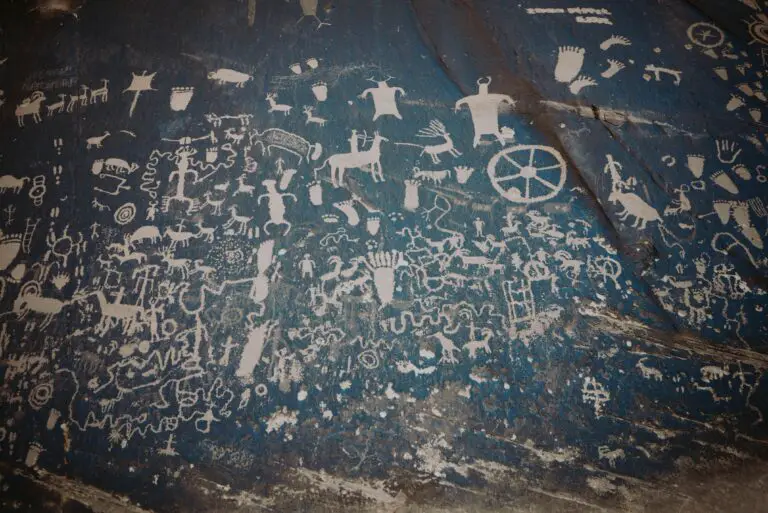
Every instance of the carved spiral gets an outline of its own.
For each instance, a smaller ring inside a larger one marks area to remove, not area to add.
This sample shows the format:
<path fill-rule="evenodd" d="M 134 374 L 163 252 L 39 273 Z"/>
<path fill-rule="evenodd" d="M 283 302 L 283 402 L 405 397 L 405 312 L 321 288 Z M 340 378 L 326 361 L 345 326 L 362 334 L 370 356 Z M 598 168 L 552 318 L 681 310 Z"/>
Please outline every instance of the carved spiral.
<path fill-rule="evenodd" d="M 115 222 L 120 225 L 125 225 L 131 222 L 135 218 L 136 212 L 136 208 L 135 204 L 129 202 L 124 204 L 116 209 L 114 216 Z"/>

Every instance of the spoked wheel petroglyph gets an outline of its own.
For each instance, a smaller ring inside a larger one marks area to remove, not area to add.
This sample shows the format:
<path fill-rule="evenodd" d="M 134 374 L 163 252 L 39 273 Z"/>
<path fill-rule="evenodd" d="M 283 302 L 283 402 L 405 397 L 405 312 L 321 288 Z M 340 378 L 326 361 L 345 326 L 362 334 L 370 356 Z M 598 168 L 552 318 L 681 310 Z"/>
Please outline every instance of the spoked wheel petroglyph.
<path fill-rule="evenodd" d="M 706 49 L 711 49 L 719 46 L 725 41 L 725 36 L 722 30 L 713 24 L 705 22 L 697 22 L 689 26 L 687 30 L 687 35 L 691 42 Z"/>
<path fill-rule="evenodd" d="M 517 145 L 502 150 L 493 156 L 487 165 L 487 172 L 493 186 L 503 197 L 512 202 L 519 203 L 535 203 L 552 198 L 560 192 L 564 184 L 566 175 L 566 164 L 560 153 L 552 148 L 538 145 Z"/>

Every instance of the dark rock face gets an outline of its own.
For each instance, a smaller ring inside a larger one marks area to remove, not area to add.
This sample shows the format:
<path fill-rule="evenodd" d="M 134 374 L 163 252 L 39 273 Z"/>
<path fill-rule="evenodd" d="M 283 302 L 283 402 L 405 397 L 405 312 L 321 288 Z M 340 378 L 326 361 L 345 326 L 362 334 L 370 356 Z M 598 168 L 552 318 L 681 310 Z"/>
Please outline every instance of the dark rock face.
<path fill-rule="evenodd" d="M 642 2 L 559 6 L 486 0 L 193 2 L 8 2 L 0 8 L 0 440 L 0 511 L 230 511 L 759 511 L 765 499 L 760 480 L 765 451 L 766 286 L 768 210 L 765 135 L 768 20 L 763 1 Z"/>

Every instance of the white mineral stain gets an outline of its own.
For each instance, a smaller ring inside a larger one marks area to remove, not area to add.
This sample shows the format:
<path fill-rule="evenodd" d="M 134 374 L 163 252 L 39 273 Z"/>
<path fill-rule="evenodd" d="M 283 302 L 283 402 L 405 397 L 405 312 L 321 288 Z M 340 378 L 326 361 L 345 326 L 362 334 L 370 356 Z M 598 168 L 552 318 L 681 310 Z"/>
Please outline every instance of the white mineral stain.
<path fill-rule="evenodd" d="M 341 492 L 345 495 L 354 494 L 358 494 L 367 499 L 379 503 L 389 504 L 402 502 L 403 498 L 401 495 L 391 496 L 386 490 L 384 481 L 369 480 L 365 481 L 356 479 L 346 478 L 339 478 L 328 474 L 323 471 L 318 472 L 303 468 L 295 470 L 297 476 L 306 479 L 313 485 L 319 489 L 327 490 L 336 493 Z"/>
<path fill-rule="evenodd" d="M 579 451 L 573 448 L 562 448 L 552 451 L 537 448 L 532 440 L 528 439 L 525 443 L 520 446 L 526 449 L 537 457 L 542 461 L 546 463 L 550 463 L 554 462 L 561 463 L 572 461 L 579 455 Z"/>
<path fill-rule="evenodd" d="M 421 358 L 426 359 L 434 359 L 436 355 L 433 351 L 426 349 L 420 349 L 419 354 Z"/>
<path fill-rule="evenodd" d="M 384 393 L 387 398 L 391 400 L 396 399 L 400 397 L 400 395 L 396 393 L 393 389 L 393 385 L 392 383 L 388 383 L 387 387 Z"/>
<path fill-rule="evenodd" d="M 594 491 L 599 494 L 607 494 L 615 492 L 618 488 L 611 481 L 606 478 L 600 477 L 589 477 L 586 481 L 588 486 Z"/>
<path fill-rule="evenodd" d="M 266 421 L 265 431 L 268 433 L 279 431 L 284 425 L 296 425 L 298 421 L 298 411 L 290 411 L 284 406 L 282 410 L 274 412 Z"/>
<path fill-rule="evenodd" d="M 486 379 L 480 376 L 473 373 L 470 373 L 469 376 L 470 379 L 478 383 L 483 383 L 487 381 Z"/>

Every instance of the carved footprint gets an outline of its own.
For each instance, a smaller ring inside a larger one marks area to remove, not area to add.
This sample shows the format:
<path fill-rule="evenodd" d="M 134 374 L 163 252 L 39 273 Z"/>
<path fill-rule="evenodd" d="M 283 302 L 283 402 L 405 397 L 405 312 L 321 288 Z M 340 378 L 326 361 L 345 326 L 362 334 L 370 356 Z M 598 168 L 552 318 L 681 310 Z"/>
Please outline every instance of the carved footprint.
<path fill-rule="evenodd" d="M 356 226 L 359 224 L 360 220 L 358 213 L 354 207 L 354 202 L 351 200 L 347 200 L 333 203 L 333 207 L 341 211 L 346 217 L 347 223 L 351 226 Z"/>
<path fill-rule="evenodd" d="M 382 307 L 387 305 L 392 302 L 395 288 L 395 269 L 399 267 L 403 267 L 408 265 L 400 251 L 393 250 L 388 252 L 382 251 L 375 253 L 369 252 L 367 256 L 363 261 L 368 269 L 372 272 L 375 292 L 381 303 Z"/>
<path fill-rule="evenodd" d="M 581 70 L 584 62 L 585 49 L 577 47 L 559 47 L 558 54 L 555 70 L 555 79 L 559 82 L 564 83 L 568 83 L 575 79 Z"/>
<path fill-rule="evenodd" d="M 626 67 L 622 62 L 612 59 L 608 59 L 609 67 L 604 71 L 600 75 L 604 78 L 610 78 L 620 71 Z"/>
<path fill-rule="evenodd" d="M 600 48 L 604 51 L 615 45 L 630 46 L 631 44 L 630 40 L 625 37 L 616 35 L 612 35 L 611 37 L 605 40 L 600 44 Z"/>
<path fill-rule="evenodd" d="M 596 81 L 590 77 L 582 75 L 570 84 L 569 89 L 572 94 L 578 94 L 583 88 L 597 85 Z"/>

